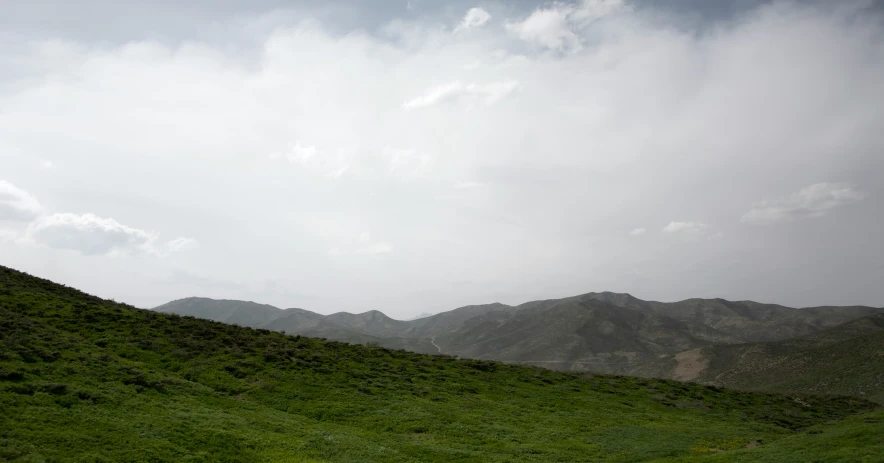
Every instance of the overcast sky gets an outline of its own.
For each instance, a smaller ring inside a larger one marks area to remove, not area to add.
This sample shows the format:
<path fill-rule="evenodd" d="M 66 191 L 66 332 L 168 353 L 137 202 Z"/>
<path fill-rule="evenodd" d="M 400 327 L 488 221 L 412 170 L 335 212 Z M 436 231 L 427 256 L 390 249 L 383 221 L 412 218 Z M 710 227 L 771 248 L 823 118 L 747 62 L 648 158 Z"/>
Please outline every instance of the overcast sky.
<path fill-rule="evenodd" d="M 884 18 L 879 2 L 650 1 L 586 0 L 575 3 L 490 2 L 335 2 L 233 1 L 96 1 L 0 1 L 0 263 L 108 298 L 147 308 L 186 296 L 243 299 L 322 312 L 379 310 L 398 318 L 492 301 L 511 303 L 609 290 L 654 300 L 717 297 L 805 306 L 831 304 L 884 305 Z"/>

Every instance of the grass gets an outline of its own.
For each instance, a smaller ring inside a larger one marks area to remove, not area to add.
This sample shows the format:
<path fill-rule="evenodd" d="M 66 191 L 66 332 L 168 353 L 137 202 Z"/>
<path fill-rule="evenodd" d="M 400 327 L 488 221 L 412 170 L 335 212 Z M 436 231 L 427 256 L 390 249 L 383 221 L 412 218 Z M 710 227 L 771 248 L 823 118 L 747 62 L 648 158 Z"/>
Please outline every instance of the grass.
<path fill-rule="evenodd" d="M 769 445 L 760 445 L 751 449 L 743 449 L 722 453 L 715 452 L 711 455 L 673 459 L 669 461 L 702 462 L 748 462 L 756 463 L 798 461 L 808 463 L 851 462 L 872 463 L 881 463 L 884 449 L 884 412 L 880 411 L 848 418 L 844 420 L 788 436 Z"/>
<path fill-rule="evenodd" d="M 881 424 L 864 421 L 881 415 L 875 404 L 856 398 L 740 392 L 679 382 L 627 377 L 567 374 L 536 368 L 420 354 L 313 339 L 142 310 L 98 298 L 0 266 L 0 461 L 160 462 L 165 461 L 401 462 L 756 461 L 791 461 L 790 452 L 808 443 L 836 461 L 861 461 L 871 451 L 880 450 Z M 757 448 L 745 449 L 752 442 L 762 442 Z M 823 434 L 806 434 L 821 428 Z"/>

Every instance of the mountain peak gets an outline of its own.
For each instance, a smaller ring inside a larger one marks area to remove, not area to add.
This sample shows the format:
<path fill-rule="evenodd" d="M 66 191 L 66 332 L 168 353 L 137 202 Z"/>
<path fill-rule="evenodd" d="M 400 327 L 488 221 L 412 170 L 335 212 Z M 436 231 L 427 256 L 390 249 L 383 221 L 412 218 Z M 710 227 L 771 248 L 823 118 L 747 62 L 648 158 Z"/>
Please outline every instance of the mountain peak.
<path fill-rule="evenodd" d="M 620 293 L 608 291 L 604 291 L 602 292 L 592 292 L 576 297 L 580 300 L 594 300 L 624 307 L 636 309 L 641 308 L 647 308 L 648 302 L 637 298 L 628 293 Z"/>
<path fill-rule="evenodd" d="M 382 312 L 378 310 L 370 310 L 365 312 L 360 313 L 344 312 L 337 312 L 329 315 L 326 317 L 335 318 L 342 318 L 365 319 L 387 319 L 391 320 L 393 319 Z"/>

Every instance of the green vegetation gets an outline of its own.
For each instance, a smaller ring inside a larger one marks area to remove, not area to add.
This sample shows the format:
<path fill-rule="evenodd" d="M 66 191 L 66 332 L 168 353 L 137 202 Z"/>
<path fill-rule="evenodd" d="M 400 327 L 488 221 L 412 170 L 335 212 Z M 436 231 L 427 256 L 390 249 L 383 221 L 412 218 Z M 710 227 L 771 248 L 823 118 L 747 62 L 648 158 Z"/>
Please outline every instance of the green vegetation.
<path fill-rule="evenodd" d="M 819 463 L 843 462 L 880 463 L 884 454 L 884 417 L 884 412 L 875 412 L 859 416 L 851 417 L 829 426 L 815 428 L 783 438 L 772 445 L 759 445 L 751 449 L 743 449 L 727 452 L 718 453 L 713 450 L 711 455 L 703 456 L 698 455 L 687 458 L 679 458 L 678 461 L 693 462 L 714 462 L 718 463 L 733 462 L 760 463 L 790 462 Z"/>
<path fill-rule="evenodd" d="M 857 398 L 739 392 L 679 382 L 615 376 L 587 376 L 485 361 L 465 360 L 326 341 L 142 310 L 95 297 L 0 266 L 0 461 L 181 461 L 400 462 L 447 461 L 471 462 L 554 461 L 796 461 L 793 452 L 810 447 L 821 461 L 861 461 L 869 455 L 883 455 L 881 412 L 870 412 L 877 405 Z"/>

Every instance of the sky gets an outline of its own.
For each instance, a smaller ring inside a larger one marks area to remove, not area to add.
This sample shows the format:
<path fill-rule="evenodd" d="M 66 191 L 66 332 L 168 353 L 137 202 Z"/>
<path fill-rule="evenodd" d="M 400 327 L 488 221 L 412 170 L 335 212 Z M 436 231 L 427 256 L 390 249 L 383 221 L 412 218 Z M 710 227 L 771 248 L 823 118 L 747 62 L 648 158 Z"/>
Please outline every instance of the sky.
<path fill-rule="evenodd" d="M 693 297 L 717 297 L 804 306 L 861 304 L 884 307 L 884 26 L 883 2 L 582 0 L 575 2 L 430 1 L 340 2 L 257 1 L 0 1 L 0 264 L 146 309 L 187 296 L 249 300 L 325 313 L 380 310 L 397 319 L 489 302 L 517 303 L 601 291 L 627 292 L 645 300 L 675 301 Z"/>

